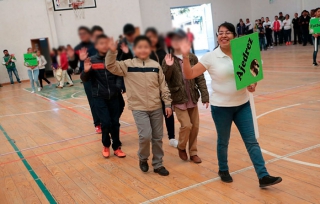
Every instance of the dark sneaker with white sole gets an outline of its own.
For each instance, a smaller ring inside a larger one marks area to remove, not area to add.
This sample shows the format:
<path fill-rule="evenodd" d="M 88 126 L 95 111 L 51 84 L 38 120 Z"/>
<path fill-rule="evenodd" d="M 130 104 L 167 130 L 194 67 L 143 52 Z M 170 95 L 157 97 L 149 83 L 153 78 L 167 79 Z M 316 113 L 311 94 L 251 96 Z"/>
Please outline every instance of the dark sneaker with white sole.
<path fill-rule="evenodd" d="M 267 175 L 269 176 L 264 176 L 263 178 L 259 179 L 259 183 L 261 188 L 277 184 L 281 182 L 282 180 L 282 178 L 280 177 L 275 177 L 271 176 Z"/>
<path fill-rule="evenodd" d="M 229 171 L 221 171 L 219 170 L 218 174 L 223 182 L 229 183 L 233 182 L 233 180 L 230 174 L 229 175 Z"/>
<path fill-rule="evenodd" d="M 159 169 L 154 169 L 154 172 L 157 173 L 162 176 L 168 176 L 169 175 L 169 171 L 167 170 L 166 169 L 166 168 L 162 166 L 163 167 L 157 168 Z"/>
<path fill-rule="evenodd" d="M 146 161 L 140 161 L 139 165 L 141 170 L 141 171 L 146 172 L 148 172 L 149 168 L 148 162 Z"/>

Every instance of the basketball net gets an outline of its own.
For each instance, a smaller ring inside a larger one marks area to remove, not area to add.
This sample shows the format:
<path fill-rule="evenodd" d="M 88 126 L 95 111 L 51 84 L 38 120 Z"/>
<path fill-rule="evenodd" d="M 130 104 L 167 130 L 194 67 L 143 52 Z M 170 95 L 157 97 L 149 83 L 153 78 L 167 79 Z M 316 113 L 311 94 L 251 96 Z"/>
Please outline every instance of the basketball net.
<path fill-rule="evenodd" d="M 85 0 L 69 0 L 71 1 L 71 5 L 73 9 L 74 13 L 76 17 L 76 18 L 80 19 L 84 19 L 85 18 L 83 6 Z"/>

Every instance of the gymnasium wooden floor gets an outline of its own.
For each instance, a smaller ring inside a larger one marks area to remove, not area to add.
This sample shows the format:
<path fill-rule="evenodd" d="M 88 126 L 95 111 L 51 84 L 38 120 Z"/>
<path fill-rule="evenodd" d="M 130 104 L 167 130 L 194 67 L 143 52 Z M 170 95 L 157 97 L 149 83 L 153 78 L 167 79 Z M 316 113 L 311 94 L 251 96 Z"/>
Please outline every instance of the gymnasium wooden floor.
<path fill-rule="evenodd" d="M 29 83 L 6 85 L 0 89 L 0 204 L 25 203 L 60 203 L 64 204 L 79 203 L 180 203 L 184 204 L 197 203 L 320 203 L 320 68 L 312 67 L 312 46 L 284 46 L 263 52 L 265 79 L 259 83 L 255 97 L 260 133 L 259 139 L 270 174 L 283 177 L 283 183 L 264 189 L 259 189 L 257 178 L 238 131 L 233 127 L 229 150 L 229 165 L 235 182 L 229 184 L 222 183 L 217 175 L 216 138 L 215 127 L 208 109 L 199 104 L 201 115 L 201 126 L 198 140 L 199 155 L 204 161 L 199 165 L 189 162 L 184 162 L 179 159 L 176 149 L 169 146 L 166 133 L 164 137 L 164 164 L 170 172 L 170 176 L 162 177 L 153 173 L 151 168 L 146 175 L 140 171 L 137 158 L 138 140 L 137 131 L 130 111 L 126 110 L 121 119 L 121 139 L 123 143 L 123 149 L 127 154 L 126 158 L 120 159 L 113 156 L 105 160 L 101 154 L 101 136 L 94 133 L 90 111 L 79 80 L 75 87 L 58 90 L 46 86 L 42 93 L 34 94 L 28 93 Z M 176 120 L 176 134 L 178 135 L 179 124 Z"/>

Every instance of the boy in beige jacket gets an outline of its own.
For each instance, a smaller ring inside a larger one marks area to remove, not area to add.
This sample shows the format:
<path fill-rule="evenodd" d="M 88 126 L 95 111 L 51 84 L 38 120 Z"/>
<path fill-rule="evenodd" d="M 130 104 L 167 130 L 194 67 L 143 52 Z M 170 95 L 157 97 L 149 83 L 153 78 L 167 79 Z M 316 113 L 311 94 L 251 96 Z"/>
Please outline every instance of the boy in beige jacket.
<path fill-rule="evenodd" d="M 111 38 L 109 45 L 109 50 L 105 61 L 107 69 L 112 73 L 119 76 L 123 76 L 127 90 L 128 104 L 130 111 L 131 109 L 138 129 L 139 137 L 139 147 L 138 154 L 140 161 L 140 168 L 143 172 L 147 172 L 149 168 L 147 161 L 150 154 L 150 141 L 152 144 L 152 154 L 153 152 L 152 164 L 154 168 L 154 172 L 164 176 L 170 175 L 169 173 L 162 164 L 163 160 L 162 160 L 164 153 L 162 148 L 163 128 L 163 121 L 161 100 L 165 101 L 166 109 L 166 114 L 168 118 L 172 114 L 170 93 L 166 85 L 165 78 L 161 66 L 156 61 L 149 59 L 151 51 L 151 42 L 146 36 L 139 36 L 135 39 L 133 48 L 136 58 L 123 61 L 116 61 L 117 51 L 117 45 Z M 125 50 L 129 50 L 127 47 Z"/>

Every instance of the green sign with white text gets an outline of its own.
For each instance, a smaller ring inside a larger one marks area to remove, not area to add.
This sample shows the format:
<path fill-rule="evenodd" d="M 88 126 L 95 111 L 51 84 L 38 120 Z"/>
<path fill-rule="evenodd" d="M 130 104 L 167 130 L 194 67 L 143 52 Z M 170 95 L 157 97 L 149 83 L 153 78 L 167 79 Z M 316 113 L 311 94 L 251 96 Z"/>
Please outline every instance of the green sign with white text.
<path fill-rule="evenodd" d="M 25 66 L 37 66 L 38 64 L 38 62 L 37 57 L 35 53 L 26 53 L 28 54 L 24 54 L 24 62 Z"/>
<path fill-rule="evenodd" d="M 260 47 L 258 33 L 255 33 L 238 38 L 233 39 L 231 42 L 231 48 L 234 68 L 234 72 L 236 83 L 237 90 L 242 89 L 263 79 L 262 63 L 261 58 Z"/>
<path fill-rule="evenodd" d="M 310 30 L 309 29 L 310 33 L 311 34 L 320 34 L 320 18 L 314 18 L 312 19 L 311 19 L 309 24 Z"/>

